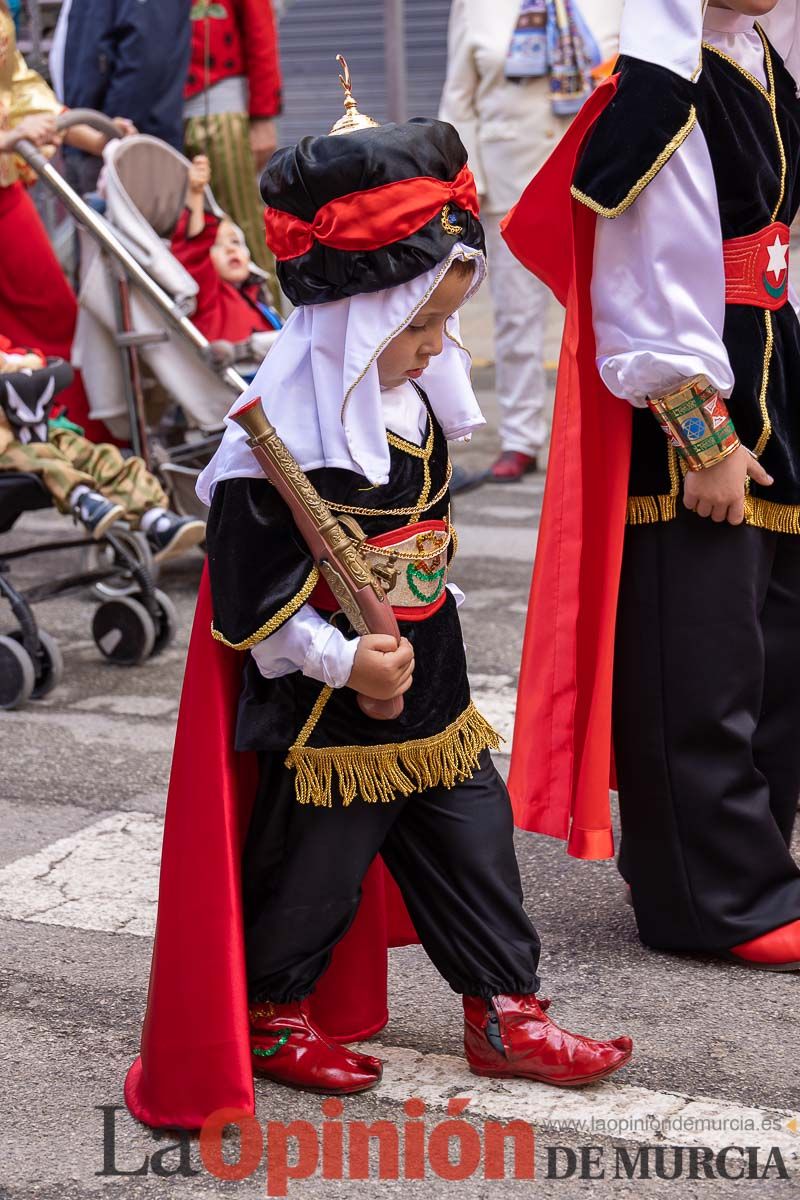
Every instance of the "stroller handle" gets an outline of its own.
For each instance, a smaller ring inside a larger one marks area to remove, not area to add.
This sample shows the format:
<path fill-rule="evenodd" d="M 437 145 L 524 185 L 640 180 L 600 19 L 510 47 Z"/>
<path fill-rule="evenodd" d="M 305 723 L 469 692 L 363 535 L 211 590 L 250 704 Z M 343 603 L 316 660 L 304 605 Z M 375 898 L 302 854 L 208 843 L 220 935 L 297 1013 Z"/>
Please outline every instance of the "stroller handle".
<path fill-rule="evenodd" d="M 59 133 L 77 125 L 87 125 L 103 134 L 110 140 L 121 137 L 120 131 L 111 119 L 101 112 L 86 108 L 68 109 L 57 118 L 56 125 Z"/>

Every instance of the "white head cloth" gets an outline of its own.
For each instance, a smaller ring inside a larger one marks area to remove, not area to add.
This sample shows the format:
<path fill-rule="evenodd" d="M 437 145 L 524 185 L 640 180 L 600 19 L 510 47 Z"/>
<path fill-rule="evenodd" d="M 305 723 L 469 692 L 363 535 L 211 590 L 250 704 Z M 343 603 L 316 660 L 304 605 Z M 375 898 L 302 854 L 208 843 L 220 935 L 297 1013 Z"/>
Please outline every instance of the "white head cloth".
<path fill-rule="evenodd" d="M 425 304 L 455 258 L 474 261 L 474 276 L 465 300 L 474 294 L 485 276 L 485 258 L 478 250 L 456 243 L 448 258 L 430 271 L 403 285 L 324 304 L 295 308 L 246 392 L 230 408 L 221 445 L 198 479 L 197 495 L 209 506 L 215 484 L 225 478 L 261 476 L 261 470 L 246 442 L 245 432 L 230 419 L 230 413 L 260 395 L 266 414 L 303 470 L 331 467 L 359 472 L 375 485 L 389 481 L 390 454 L 383 417 L 377 366 L 378 355 Z M 485 423 L 469 380 L 470 356 L 459 341 L 458 314 L 448 320 L 442 353 L 432 359 L 419 381 L 448 440 L 463 437 Z"/>
<path fill-rule="evenodd" d="M 705 0 L 626 0 L 620 29 L 620 53 L 662 66 L 687 79 L 694 79 L 698 76 L 701 59 L 702 23 Z M 796 80 L 800 81 L 800 31 L 798 24 L 800 5 L 798 0 L 779 0 L 775 9 L 759 21 Z"/>

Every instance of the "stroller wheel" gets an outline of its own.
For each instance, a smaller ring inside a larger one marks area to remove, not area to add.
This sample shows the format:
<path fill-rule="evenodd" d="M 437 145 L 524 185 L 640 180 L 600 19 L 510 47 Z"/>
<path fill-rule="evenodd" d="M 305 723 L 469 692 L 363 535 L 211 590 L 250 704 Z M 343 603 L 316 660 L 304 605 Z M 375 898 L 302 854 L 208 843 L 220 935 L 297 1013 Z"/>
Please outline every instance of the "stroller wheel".
<path fill-rule="evenodd" d="M 140 601 L 132 597 L 121 596 L 102 603 L 95 612 L 92 624 L 92 635 L 98 648 L 105 658 L 116 665 L 127 666 L 139 665 L 152 654 L 156 639 L 156 629 L 154 621 Z"/>
<path fill-rule="evenodd" d="M 36 678 L 31 698 L 35 700 L 43 698 L 51 692 L 62 680 L 64 671 L 63 657 L 59 645 L 51 635 L 42 629 L 38 629 L 39 649 L 37 656 L 33 659 Z M 20 631 L 15 631 L 10 635 L 17 643 L 22 644 L 22 635 Z"/>
<path fill-rule="evenodd" d="M 36 681 L 36 674 L 33 662 L 25 649 L 14 637 L 0 636 L 0 709 L 7 710 L 23 707 L 32 694 Z"/>
<path fill-rule="evenodd" d="M 137 565 L 143 568 L 154 582 L 158 575 L 158 566 L 154 564 L 152 552 L 147 538 L 137 531 L 121 529 L 116 525 L 113 530 L 115 540 L 119 541 Z M 91 586 L 96 597 L 101 600 L 121 596 L 135 596 L 139 591 L 139 585 L 124 568 Z M 116 561 L 114 551 L 110 544 L 100 541 L 84 548 L 84 571 L 94 571 L 112 568 Z"/>
<path fill-rule="evenodd" d="M 171 598 L 160 589 L 154 589 L 154 595 L 159 611 L 159 618 L 156 624 L 155 644 L 151 653 L 154 657 L 163 650 L 173 641 L 177 628 L 178 620 L 176 608 Z"/>

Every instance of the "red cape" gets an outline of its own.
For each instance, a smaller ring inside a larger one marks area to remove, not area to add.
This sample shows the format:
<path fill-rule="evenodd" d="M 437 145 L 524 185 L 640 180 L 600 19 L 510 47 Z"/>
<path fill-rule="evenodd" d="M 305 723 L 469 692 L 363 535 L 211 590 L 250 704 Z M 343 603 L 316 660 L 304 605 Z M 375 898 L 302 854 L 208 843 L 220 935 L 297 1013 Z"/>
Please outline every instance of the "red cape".
<path fill-rule="evenodd" d="M 211 638 L 212 607 L 206 567 L 200 587 L 184 678 L 165 819 L 156 932 L 141 1052 L 127 1074 L 124 1099 L 133 1116 L 153 1127 L 199 1128 L 210 1113 L 225 1106 L 254 1113 L 254 1085 L 250 1061 L 240 882 L 240 856 L 257 782 L 256 757 L 232 749 L 243 657 Z M 365 879 L 359 912 L 312 997 L 312 1014 L 329 1035 L 343 1042 L 374 1035 L 387 1021 L 387 947 L 418 941 L 397 887 L 380 860 L 375 860 Z"/>
<path fill-rule="evenodd" d="M 566 838 L 570 855 L 593 859 L 613 856 L 609 795 L 611 760 L 611 704 L 615 621 L 625 525 L 632 423 L 630 406 L 606 390 L 597 371 L 590 294 L 596 217 L 592 211 L 572 199 L 570 190 L 579 153 L 595 121 L 617 91 L 617 77 L 611 78 L 590 97 L 561 143 L 503 222 L 504 237 L 513 253 L 551 288 L 567 310 L 558 376 L 546 487 L 524 641 L 509 782 L 516 822 L 520 828 Z"/>

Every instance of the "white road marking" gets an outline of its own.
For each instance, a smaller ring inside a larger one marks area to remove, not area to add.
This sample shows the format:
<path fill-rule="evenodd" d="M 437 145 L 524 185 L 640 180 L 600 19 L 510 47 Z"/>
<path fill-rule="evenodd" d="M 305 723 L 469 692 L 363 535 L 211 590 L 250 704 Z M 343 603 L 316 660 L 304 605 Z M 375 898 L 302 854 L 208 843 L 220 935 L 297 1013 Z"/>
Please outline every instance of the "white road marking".
<path fill-rule="evenodd" d="M 0 916 L 18 920 L 90 930 L 151 936 L 154 930 L 163 820 L 147 812 L 116 813 L 92 824 L 74 834 L 58 840 L 36 853 L 24 856 L 0 869 Z"/>
<path fill-rule="evenodd" d="M 472 1075 L 460 1057 L 420 1052 L 409 1048 L 364 1043 L 361 1048 L 385 1061 L 383 1078 L 374 1095 L 401 1103 L 412 1097 L 422 1099 L 429 1108 L 444 1109 L 455 1096 L 470 1097 L 467 1114 L 506 1121 L 522 1119 L 541 1132 L 569 1135 L 588 1145 L 597 1137 L 611 1137 L 633 1143 L 710 1147 L 715 1153 L 727 1146 L 762 1146 L 762 1162 L 770 1147 L 778 1147 L 785 1161 L 800 1161 L 800 1113 L 746 1106 L 729 1101 L 657 1091 L 611 1080 L 583 1089 L 561 1089 L 521 1079 L 489 1079 Z M 635 1073 L 635 1059 L 627 1073 Z"/>
<path fill-rule="evenodd" d="M 73 702 L 70 707 L 75 710 L 87 712 L 99 712 L 109 715 L 122 716 L 161 717 L 177 717 L 177 702 L 173 699 L 147 695 L 139 696 L 131 694 L 97 694 L 85 699 Z"/>

